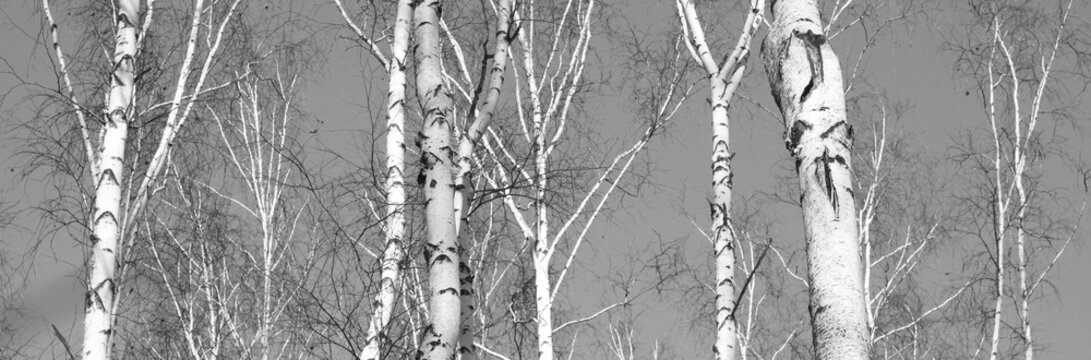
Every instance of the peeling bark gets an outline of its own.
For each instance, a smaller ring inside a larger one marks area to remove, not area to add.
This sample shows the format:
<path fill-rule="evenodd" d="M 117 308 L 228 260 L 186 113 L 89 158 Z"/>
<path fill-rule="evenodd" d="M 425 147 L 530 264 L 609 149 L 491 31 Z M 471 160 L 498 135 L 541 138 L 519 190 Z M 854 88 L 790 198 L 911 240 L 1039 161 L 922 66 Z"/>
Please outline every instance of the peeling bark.
<path fill-rule="evenodd" d="M 449 118 L 453 110 L 452 101 L 443 80 L 441 41 L 439 37 L 439 14 L 441 7 L 441 0 L 427 0 L 416 4 L 414 11 L 416 46 L 415 50 L 417 95 L 423 105 L 424 129 L 420 139 L 422 148 L 421 160 L 422 172 L 419 180 L 423 180 L 427 237 L 425 256 L 429 270 L 430 318 L 422 331 L 422 340 L 418 358 L 422 359 L 445 360 L 454 358 L 460 327 L 460 293 L 458 264 L 460 259 L 456 237 L 456 218 L 454 202 L 455 188 L 452 175 L 454 150 L 451 143 L 452 124 Z"/>
<path fill-rule="evenodd" d="M 95 176 L 95 193 L 91 241 L 92 253 L 89 265 L 89 276 L 84 323 L 83 360 L 105 360 L 111 358 L 111 337 L 113 332 L 115 295 L 117 290 L 116 271 L 118 266 L 116 252 L 121 236 L 121 207 L 123 190 L 120 182 L 123 176 L 125 148 L 135 86 L 135 62 L 140 4 L 138 0 L 118 0 L 115 7 L 116 34 L 112 76 L 106 112 L 108 116 L 97 160 L 99 172 Z"/>
<path fill-rule="evenodd" d="M 773 3 L 774 22 L 763 44 L 762 55 L 773 96 L 785 119 L 786 144 L 795 161 L 799 179 L 807 248 L 810 291 L 810 308 L 816 359 L 868 359 L 869 346 L 860 253 L 855 205 L 852 188 L 851 157 L 852 131 L 847 119 L 839 61 L 831 46 L 826 42 L 817 5 L 814 0 L 780 0 Z"/>

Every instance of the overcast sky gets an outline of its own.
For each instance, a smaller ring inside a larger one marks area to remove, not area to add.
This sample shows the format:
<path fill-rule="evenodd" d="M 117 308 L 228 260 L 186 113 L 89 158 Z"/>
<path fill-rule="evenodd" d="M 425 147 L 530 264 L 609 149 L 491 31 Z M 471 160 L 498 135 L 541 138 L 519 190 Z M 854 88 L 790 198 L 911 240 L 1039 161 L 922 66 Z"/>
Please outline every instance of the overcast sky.
<path fill-rule="evenodd" d="M 585 291 L 596 287 L 595 265 L 622 262 L 636 250 L 621 255 L 609 250 L 617 243 L 628 244 L 627 249 L 646 249 L 664 241 L 681 240 L 694 264 L 705 262 L 711 248 L 694 227 L 708 228 L 709 156 L 711 150 L 706 89 L 701 87 L 669 129 L 667 136 L 653 141 L 647 157 L 653 167 L 651 185 L 640 196 L 623 199 L 621 209 L 595 227 L 591 248 L 580 256 L 586 271 L 564 291 L 570 300 L 588 300 L 576 309 L 591 309 L 603 300 Z M 958 132 L 986 125 L 975 86 L 954 72 L 956 53 L 945 51 L 943 34 L 953 34 L 962 12 L 956 7 L 917 20 L 917 26 L 897 28 L 892 35 L 869 51 L 859 76 L 890 98 L 909 104 L 908 111 L 891 127 L 911 139 L 911 147 L 929 159 L 945 159 Z M 0 205 L 15 204 L 19 216 L 14 226 L 0 231 L 0 243 L 11 261 L 34 260 L 27 300 L 44 318 L 26 330 L 49 337 L 47 323 L 78 333 L 83 300 L 81 279 L 72 275 L 82 261 L 82 252 L 66 233 L 59 234 L 31 260 L 19 255 L 44 234 L 33 209 L 53 187 L 43 185 L 44 173 L 23 176 L 18 156 L 20 132 L 12 130 L 30 114 L 22 98 L 35 88 L 18 87 L 14 77 L 0 73 L 0 88 L 7 96 L 0 99 L 4 134 L 0 134 Z M 301 141 L 314 147 L 325 146 L 350 154 L 366 136 L 364 94 L 386 94 L 370 83 L 384 78 L 369 73 L 373 59 L 345 40 L 331 49 L 327 61 L 308 77 L 303 108 L 322 122 Z M 1045 358 L 1073 359 L 1086 357 L 1086 343 L 1091 333 L 1091 286 L 1091 257 L 1084 236 L 1079 237 L 1050 275 L 1059 294 L 1034 303 L 1036 340 L 1046 347 Z M 736 197 L 775 193 L 789 158 L 782 141 L 783 125 L 777 119 L 745 101 L 736 101 L 732 126 Z M 8 0 L 0 14 L 0 56 L 12 70 L 32 82 L 55 83 L 47 49 L 40 44 L 41 16 L 38 3 L 21 0 Z M 695 335 L 689 320 L 695 315 L 687 314 L 670 299 L 651 296 L 635 304 L 633 312 L 642 314 L 636 325 L 645 350 L 653 339 L 660 339 L 685 358 L 701 358 L 711 347 L 711 338 Z M 600 122 L 601 129 L 616 131 L 612 141 L 634 140 L 639 126 L 625 110 L 625 93 L 598 95 L 588 117 Z M 673 2 L 640 0 L 605 8 L 619 12 L 650 35 L 676 25 Z M 802 243 L 800 211 L 780 205 L 771 207 L 767 216 L 775 219 L 774 241 L 787 247 Z M 739 92 L 767 108 L 775 109 L 758 56 L 752 56 L 746 84 Z M 845 69 L 850 69 L 863 45 L 858 33 L 848 33 L 831 41 Z M 739 16 L 732 16 L 723 25 L 705 24 L 716 44 L 733 43 Z M 621 63 L 604 35 L 593 48 L 605 69 Z M 332 5 L 299 6 L 315 19 L 331 23 L 340 21 Z M 1084 195 L 1076 176 L 1056 182 L 1070 194 Z M 1091 157 L 1091 141 L 1072 141 L 1072 153 Z M 1078 0 L 1074 16 L 1091 21 L 1091 6 Z M 951 257 L 926 265 L 933 269 L 959 269 Z M 952 247 L 970 248 L 969 239 L 949 238 Z M 1079 116 L 1085 127 L 1091 110 L 1084 105 Z M 1069 176 L 1059 165 L 1042 171 Z M 712 51 L 720 57 L 729 50 L 721 47 Z M 850 122 L 867 120 L 850 113 Z M 61 34 L 67 39 L 74 39 L 76 34 Z M 1047 122 L 1042 129 L 1055 129 Z M 1085 216 L 1083 228 L 1091 224 Z"/>

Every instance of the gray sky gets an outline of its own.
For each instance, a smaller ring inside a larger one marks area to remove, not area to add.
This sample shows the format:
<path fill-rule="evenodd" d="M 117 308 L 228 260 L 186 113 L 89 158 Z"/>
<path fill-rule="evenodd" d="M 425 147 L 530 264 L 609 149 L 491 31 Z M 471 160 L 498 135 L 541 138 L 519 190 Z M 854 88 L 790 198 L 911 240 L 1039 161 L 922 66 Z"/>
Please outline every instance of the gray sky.
<path fill-rule="evenodd" d="M 644 249 L 662 240 L 684 239 L 687 253 L 694 257 L 708 256 L 710 247 L 690 222 L 708 228 L 709 140 L 708 110 L 703 87 L 688 103 L 665 137 L 654 141 L 648 153 L 655 170 L 651 180 L 657 185 L 638 198 L 625 198 L 622 211 L 595 226 L 594 242 L 579 258 L 585 265 L 625 261 L 623 255 L 608 250 L 616 243 L 630 243 L 630 249 Z M 955 54 L 939 50 L 944 44 L 940 34 L 950 33 L 957 13 L 933 14 L 933 23 L 897 30 L 892 39 L 871 49 L 860 76 L 893 99 L 906 101 L 912 107 L 899 122 L 891 126 L 914 138 L 913 146 L 928 158 L 941 159 L 953 144 L 954 133 L 983 126 L 985 121 L 973 84 L 958 78 L 953 69 Z M 325 122 L 316 134 L 302 140 L 309 145 L 324 144 L 344 153 L 354 151 L 364 130 L 360 114 L 368 112 L 361 100 L 370 82 L 381 77 L 366 77 L 360 61 L 374 61 L 360 49 L 344 42 L 330 51 L 328 62 L 309 78 L 304 109 Z M 1033 303 L 1036 340 L 1047 347 L 1046 358 L 1074 359 L 1086 354 L 1086 341 L 1091 331 L 1091 289 L 1085 283 L 1091 273 L 1091 256 L 1082 237 L 1071 246 L 1050 276 L 1061 295 Z M 40 311 L 44 321 L 26 329 L 48 337 L 46 321 L 78 334 L 75 315 L 82 313 L 82 284 L 69 274 L 81 263 L 81 252 L 64 232 L 40 250 L 35 258 L 27 301 Z M 736 195 L 744 198 L 760 192 L 774 192 L 782 172 L 775 169 L 789 161 L 783 145 L 780 121 L 753 108 L 738 100 L 732 126 Z M 10 0 L 0 14 L 0 57 L 30 81 L 53 85 L 54 80 L 44 47 L 34 45 L 41 17 L 34 2 Z M 643 351 L 649 351 L 652 339 L 660 339 L 685 358 L 700 358 L 711 347 L 709 338 L 696 337 L 688 320 L 694 317 L 668 300 L 651 295 L 633 309 L 642 313 L 637 329 Z M 20 210 L 35 206 L 51 188 L 40 185 L 42 174 L 20 177 L 18 131 L 4 134 L 0 146 L 3 170 L 0 174 L 0 202 L 17 202 Z M 673 2 L 642 0 L 615 8 L 653 34 L 663 26 L 676 27 Z M 631 138 L 638 128 L 624 111 L 624 94 L 600 96 L 601 105 L 589 110 L 605 129 L 614 129 Z M 1 231 L 0 243 L 15 261 L 40 232 L 36 216 L 30 210 L 18 212 L 17 226 Z M 773 231 L 777 244 L 802 243 L 799 210 L 781 206 L 772 208 L 769 215 L 778 221 Z M 765 76 L 756 55 L 751 57 L 749 79 L 740 93 L 772 109 Z M 21 99 L 28 89 L 19 87 L 2 99 L 3 129 L 8 132 L 13 121 L 25 121 L 28 113 Z M 586 271 L 564 291 L 574 299 L 593 299 L 577 309 L 591 310 L 600 300 L 584 291 L 595 288 L 594 265 L 586 265 Z M 857 35 L 849 33 L 831 42 L 848 70 L 862 46 Z M 725 25 L 705 25 L 713 41 L 723 44 L 734 41 L 737 17 Z M 332 23 L 339 21 L 332 6 L 322 6 L 313 17 Z M 958 268 L 958 262 L 946 258 L 926 265 L 936 271 Z M 1071 152 L 1091 156 L 1091 142 L 1074 140 Z M 1058 185 L 1075 194 L 1081 194 L 1076 178 L 1058 180 Z M 601 47 L 594 49 L 608 64 L 618 62 L 612 50 Z M 1091 21 L 1091 6 L 1078 1 L 1076 16 Z M 16 86 L 12 77 L 0 73 L 0 90 Z M 1045 171 L 1069 174 L 1053 162 Z M 1081 110 L 1084 127 L 1090 109 L 1085 105 Z M 951 247 L 971 248 L 973 244 L 955 243 Z M 728 50 L 721 47 L 713 50 L 720 57 Z M 861 121 L 856 114 L 849 114 L 850 122 Z M 953 238 L 941 241 L 961 242 L 970 240 Z M 65 33 L 64 39 L 75 39 L 75 34 Z M 716 32 L 728 28 L 732 33 Z M 1091 225 L 1086 218 L 1081 226 Z"/>

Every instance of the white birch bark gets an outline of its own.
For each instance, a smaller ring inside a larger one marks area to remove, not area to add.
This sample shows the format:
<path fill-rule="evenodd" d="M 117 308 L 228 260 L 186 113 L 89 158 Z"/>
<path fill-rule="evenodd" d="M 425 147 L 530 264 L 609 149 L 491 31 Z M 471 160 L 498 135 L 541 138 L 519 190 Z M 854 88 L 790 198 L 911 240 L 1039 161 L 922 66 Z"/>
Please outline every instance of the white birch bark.
<path fill-rule="evenodd" d="M 826 41 L 816 0 L 778 0 L 771 5 L 774 21 L 763 45 L 762 54 L 774 98 L 783 115 L 787 131 L 786 144 L 795 160 L 800 186 L 810 281 L 810 313 L 816 359 L 868 359 L 869 347 L 862 272 L 851 168 L 851 127 L 847 122 L 840 65 L 836 54 Z"/>
<path fill-rule="evenodd" d="M 456 179 L 454 204 L 460 220 L 460 226 L 456 229 L 460 253 L 459 276 L 460 274 L 461 322 L 458 353 L 461 360 L 472 360 L 477 358 L 474 342 L 473 316 L 475 308 L 474 274 L 469 264 L 468 252 L 471 242 L 465 233 L 470 214 L 469 208 L 474 195 L 473 183 L 470 178 L 473 167 L 472 156 L 478 144 L 492 120 L 501 92 L 508 59 L 509 46 L 513 36 L 511 32 L 513 17 L 513 0 L 501 0 L 499 4 L 495 48 L 492 55 L 492 66 L 488 69 L 487 83 L 481 84 L 483 91 L 479 96 L 479 104 L 474 104 L 476 111 L 473 122 L 463 133 L 459 143 L 458 162 L 458 175 Z"/>
<path fill-rule="evenodd" d="M 524 67 L 527 74 L 527 84 L 531 98 L 532 112 L 531 116 L 532 130 L 532 154 L 534 161 L 533 179 L 528 179 L 534 184 L 533 207 L 535 214 L 533 225 L 533 243 L 532 260 L 534 272 L 536 315 L 535 319 L 537 339 L 538 360 L 552 360 L 554 356 L 552 302 L 550 291 L 552 287 L 549 277 L 550 259 L 550 252 L 548 208 L 544 198 L 548 180 L 548 153 L 546 149 L 546 121 L 542 103 L 536 93 L 538 84 L 534 61 L 534 41 L 527 38 L 534 35 L 533 29 L 528 29 L 527 36 L 522 39 L 524 47 Z"/>
<path fill-rule="evenodd" d="M 418 180 L 424 189 L 427 238 L 425 256 L 429 270 L 429 305 L 430 317 L 422 332 L 422 339 L 418 359 L 446 360 L 454 357 L 460 329 L 459 260 L 456 237 L 456 218 L 454 202 L 453 159 L 455 152 L 451 145 L 453 105 L 443 79 L 441 42 L 439 36 L 439 13 L 441 6 L 441 0 L 426 0 L 415 5 L 414 14 L 416 46 L 415 50 L 417 95 L 423 105 L 424 127 L 421 142 L 422 149 L 421 160 L 422 172 Z"/>
<path fill-rule="evenodd" d="M 372 304 L 372 313 L 366 338 L 366 343 L 360 359 L 369 360 L 379 359 L 382 342 L 386 337 L 385 332 L 394 311 L 396 295 L 399 285 L 401 269 L 400 264 L 405 257 L 403 242 L 405 234 L 406 222 L 404 211 L 406 196 L 404 181 L 405 159 L 405 120 L 406 62 L 413 9 L 410 0 L 398 0 L 397 5 L 397 15 L 394 27 L 394 34 L 388 71 L 389 76 L 387 110 L 386 165 L 387 169 L 386 190 L 387 212 L 385 240 L 386 244 L 383 252 L 380 289 Z"/>
<path fill-rule="evenodd" d="M 126 234 L 130 233 L 133 228 L 130 224 L 136 220 L 153 194 L 152 189 L 157 182 L 177 137 L 200 97 L 206 92 L 205 83 L 219 52 L 228 25 L 234 18 L 241 0 L 234 0 L 218 24 L 203 20 L 205 13 L 211 13 L 211 9 L 205 8 L 203 0 L 196 0 L 194 4 L 186 50 L 178 75 L 172 99 L 169 103 L 170 110 L 158 144 L 141 181 L 132 205 L 125 218 Z M 209 47 L 195 84 L 189 95 L 185 95 L 195 53 L 200 43 L 199 30 L 213 23 L 216 28 L 207 28 L 206 43 Z M 251 70 L 247 69 L 237 78 L 242 79 L 249 74 Z M 219 89 L 229 84 L 223 84 L 208 90 Z M 183 101 L 188 97 L 188 102 Z"/>
<path fill-rule="evenodd" d="M 117 274 L 118 259 L 115 251 L 135 228 L 133 224 L 151 195 L 151 189 L 162 168 L 174 139 L 199 96 L 223 37 L 224 31 L 240 0 L 235 0 L 219 25 L 214 39 L 209 33 L 210 48 L 191 96 L 184 97 L 192 60 L 197 44 L 202 15 L 207 12 L 200 0 L 195 3 L 190 32 L 173 100 L 153 106 L 146 111 L 162 106 L 170 106 L 169 116 L 158 145 L 131 204 L 123 207 L 125 190 L 121 185 L 123 181 L 132 185 L 132 179 L 124 180 L 122 169 L 129 117 L 134 116 L 133 101 L 134 83 L 134 59 L 138 54 L 143 41 L 142 33 L 150 28 L 153 0 L 149 1 L 142 30 L 137 25 L 140 8 L 139 1 L 118 0 L 115 4 L 115 18 L 117 22 L 113 74 L 107 100 L 107 121 L 102 128 L 97 146 L 91 141 L 84 108 L 79 103 L 73 89 L 48 2 L 42 1 L 46 17 L 50 25 L 61 76 L 67 95 L 76 109 L 78 122 L 95 186 L 95 207 L 92 214 L 93 250 L 88 297 L 88 316 L 85 320 L 85 345 L 95 358 L 109 357 L 108 342 L 113 333 L 113 315 L 120 303 L 110 292 L 123 274 Z M 180 112 L 184 98 L 190 102 Z M 95 308 L 109 306 L 104 312 Z M 108 344 L 101 344 L 104 337 Z"/>
<path fill-rule="evenodd" d="M 994 150 L 993 164 L 994 168 L 994 214 L 994 235 L 996 250 L 996 255 L 994 259 L 996 267 L 996 283 L 995 302 L 993 312 L 990 348 L 990 360 L 996 360 L 999 354 L 1000 325 L 1003 311 L 1004 290 L 1005 248 L 1004 233 L 1006 232 L 1007 208 L 1001 177 L 1002 173 L 1000 139 L 998 125 L 996 121 L 995 98 L 995 91 L 999 83 L 994 81 L 993 66 L 993 57 L 996 51 L 994 46 L 987 64 L 988 78 L 988 115 L 992 130 Z M 999 27 L 994 31 L 994 42 L 999 39 Z"/>
<path fill-rule="evenodd" d="M 1020 76 L 1016 57 L 1005 40 L 1006 32 L 999 18 L 993 18 L 993 47 L 987 62 L 989 119 L 992 131 L 994 150 L 994 184 L 996 212 L 995 216 L 997 247 L 997 287 L 993 318 L 990 359 L 999 359 L 999 342 L 1004 292 L 1004 234 L 1007 230 L 1007 206 L 1015 206 L 1015 216 L 1012 222 L 1015 227 L 1016 267 L 1018 277 L 1019 295 L 1016 299 L 1018 304 L 1019 329 L 1025 345 L 1022 358 L 1029 360 L 1034 359 L 1034 346 L 1030 310 L 1030 300 L 1036 287 L 1047 272 L 1042 272 L 1037 280 L 1029 280 L 1027 245 L 1028 240 L 1025 226 L 1027 210 L 1031 205 L 1025 181 L 1028 159 L 1027 152 L 1040 115 L 1040 108 L 1062 38 L 1073 1 L 1069 0 L 1062 10 L 1060 22 L 1048 58 L 1044 52 L 1037 54 L 1037 62 L 1040 66 L 1040 78 L 1030 94 L 1031 110 L 1024 113 L 1021 109 L 1022 95 L 1020 85 L 1028 80 Z M 1004 81 L 1010 81 L 1009 93 L 1010 101 L 1011 134 L 1005 135 L 998 122 L 995 109 L 996 90 Z M 1001 75 L 994 81 L 994 59 L 998 48 L 1006 69 L 998 71 Z M 1005 155 L 1001 145 L 1004 137 L 1012 135 L 1010 157 Z M 1001 173 L 1011 171 L 1011 184 L 1004 184 Z M 1017 191 L 1013 200 L 1010 191 L 1012 187 Z M 1067 242 L 1055 256 L 1062 254 Z M 1056 262 L 1056 256 L 1050 266 Z"/>
<path fill-rule="evenodd" d="M 286 147 L 292 119 L 291 113 L 293 96 L 298 76 L 284 78 L 277 67 L 274 83 L 276 87 L 274 93 L 281 98 L 271 98 L 273 102 L 263 97 L 262 81 L 251 80 L 238 84 L 238 117 L 235 123 L 227 123 L 214 111 L 210 111 L 216 122 L 229 157 L 245 187 L 249 199 L 227 197 L 257 219 L 261 255 L 256 257 L 251 256 L 260 279 L 260 286 L 255 290 L 260 301 L 260 307 L 257 312 L 258 323 L 253 338 L 259 347 L 257 356 L 264 360 L 277 357 L 274 330 L 290 296 L 284 292 L 282 282 L 274 278 L 289 252 L 289 244 L 293 236 L 303 205 L 293 217 L 293 206 L 285 203 L 284 191 L 291 171 L 282 152 Z M 237 330 L 233 330 L 234 336 L 241 336 Z"/>
<path fill-rule="evenodd" d="M 89 267 L 89 278 L 85 308 L 83 347 L 83 360 L 105 360 L 111 357 L 111 340 L 114 323 L 114 305 L 117 288 L 116 272 L 118 265 L 116 255 L 121 234 L 122 174 L 129 118 L 132 112 L 132 99 L 135 91 L 134 74 L 140 4 L 138 0 L 118 0 L 115 4 L 116 37 L 113 58 L 113 72 L 106 111 L 107 119 L 97 161 L 99 170 L 95 177 L 95 194 L 91 236 L 92 252 Z"/>
<path fill-rule="evenodd" d="M 705 70 L 709 82 L 713 140 L 712 157 L 711 161 L 713 196 L 711 207 L 713 250 L 715 261 L 716 314 L 716 335 L 713 349 L 714 357 L 719 360 L 731 360 L 736 358 L 738 338 L 736 319 L 735 248 L 736 241 L 731 216 L 732 182 L 734 174 L 730 164 L 734 154 L 730 150 L 730 120 L 728 114 L 730 102 L 745 72 L 752 36 L 759 27 L 765 0 L 752 1 L 743 29 L 731 54 L 722 64 L 717 64 L 708 45 L 693 0 L 677 0 L 678 11 L 691 54 Z"/>

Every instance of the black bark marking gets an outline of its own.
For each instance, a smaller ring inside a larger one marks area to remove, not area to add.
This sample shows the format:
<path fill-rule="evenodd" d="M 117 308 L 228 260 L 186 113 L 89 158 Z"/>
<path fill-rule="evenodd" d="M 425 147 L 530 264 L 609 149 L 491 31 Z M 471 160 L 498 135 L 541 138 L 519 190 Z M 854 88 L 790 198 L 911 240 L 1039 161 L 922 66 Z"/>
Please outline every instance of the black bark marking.
<path fill-rule="evenodd" d="M 96 186 L 97 188 L 102 186 L 103 181 L 109 177 L 112 182 L 119 185 L 119 181 L 112 169 L 104 169 L 101 174 L 98 183 Z"/>
<path fill-rule="evenodd" d="M 812 129 L 812 126 L 803 120 L 796 120 L 788 133 L 785 141 L 786 147 L 793 156 L 795 155 L 800 144 L 801 138 L 806 131 Z"/>
<path fill-rule="evenodd" d="M 123 27 L 129 27 L 133 26 L 133 24 L 130 20 L 126 14 L 119 12 L 117 17 L 117 21 L 122 24 Z"/>
<path fill-rule="evenodd" d="M 97 224 L 104 218 L 108 216 L 112 219 L 112 220 L 116 225 L 118 222 L 116 217 L 113 213 L 108 211 L 104 211 L 103 213 L 98 216 L 95 220 L 95 224 Z"/>
<path fill-rule="evenodd" d="M 453 287 L 450 287 L 439 290 L 438 295 L 442 295 L 449 292 L 452 295 L 456 295 L 456 297 L 459 293 L 459 291 Z"/>
<path fill-rule="evenodd" d="M 848 127 L 848 125 L 845 121 L 841 120 L 843 121 L 839 121 L 831 126 L 820 135 L 820 137 L 824 139 L 829 137 L 838 127 L 843 126 Z"/>
<path fill-rule="evenodd" d="M 839 207 L 837 190 L 833 180 L 832 173 L 830 166 L 831 162 L 845 163 L 844 158 L 839 155 L 832 157 L 828 155 L 828 149 L 824 149 L 823 154 L 815 160 L 816 165 L 815 174 L 816 180 L 821 184 L 825 191 L 828 199 L 833 209 L 835 220 L 839 215 Z"/>
<path fill-rule="evenodd" d="M 425 244 L 425 246 L 423 250 L 424 258 L 425 256 L 425 261 L 431 261 L 432 256 L 435 251 L 438 247 L 437 245 L 429 244 Z"/>
<path fill-rule="evenodd" d="M 823 83 L 823 62 L 822 58 L 821 47 L 825 42 L 825 37 L 821 34 L 815 34 L 812 30 L 808 30 L 804 33 L 793 31 L 794 36 L 802 40 L 805 47 L 807 58 L 811 72 L 811 79 L 802 91 L 799 102 L 802 104 L 810 96 L 811 92 Z"/>

